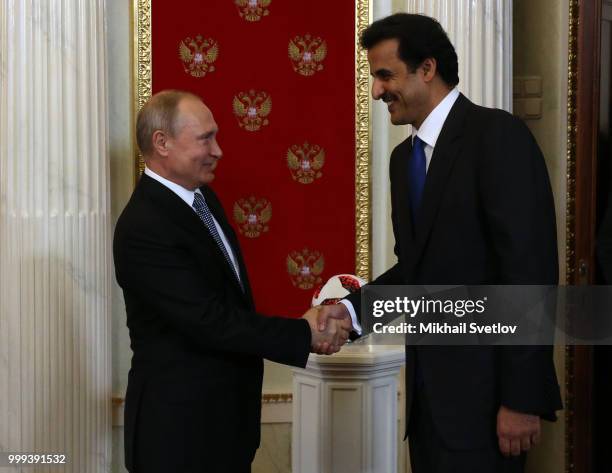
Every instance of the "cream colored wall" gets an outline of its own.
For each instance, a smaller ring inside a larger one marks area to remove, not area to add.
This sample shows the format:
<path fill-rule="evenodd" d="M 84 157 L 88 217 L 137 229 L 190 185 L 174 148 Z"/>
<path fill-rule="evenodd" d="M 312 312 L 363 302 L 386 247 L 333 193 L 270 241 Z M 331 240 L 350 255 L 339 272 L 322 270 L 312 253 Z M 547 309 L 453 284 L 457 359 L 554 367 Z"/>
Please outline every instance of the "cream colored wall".
<path fill-rule="evenodd" d="M 568 4 L 567 0 L 514 0 L 514 76 L 538 76 L 542 77 L 543 96 L 542 119 L 526 122 L 542 149 L 548 168 L 555 198 L 560 256 L 561 282 L 565 279 L 566 167 L 567 98 Z M 533 451 L 528 461 L 528 472 L 547 473 L 556 473 L 565 471 L 564 453 L 565 449 L 564 440 L 565 435 L 564 412 L 560 412 L 560 420 L 553 424 L 544 422 L 542 444 Z M 560 385 L 565 387 L 564 346 L 557 346 L 555 350 L 555 359 Z"/>
<path fill-rule="evenodd" d="M 540 76 L 542 80 L 543 95 L 542 118 L 538 120 L 530 120 L 526 122 L 536 138 L 545 156 L 555 196 L 561 267 L 562 271 L 561 280 L 565 278 L 565 243 L 566 143 L 567 97 L 568 5 L 567 0 L 514 0 L 514 76 Z"/>
<path fill-rule="evenodd" d="M 130 3 L 122 0 L 109 0 L 107 6 L 108 54 L 109 72 L 109 124 L 111 180 L 111 207 L 113 228 L 132 191 L 134 182 L 132 136 L 130 132 L 132 127 L 131 112 L 131 69 L 130 46 L 131 41 L 130 30 Z M 124 302 L 121 291 L 113 277 L 113 389 L 115 395 L 124 396 L 130 359 L 129 338 L 126 326 Z"/>
<path fill-rule="evenodd" d="M 109 124 L 111 193 L 111 211 L 113 230 L 117 219 L 131 194 L 134 182 L 133 165 L 133 151 L 131 137 L 131 69 L 130 46 L 132 39 L 130 33 L 130 2 L 123 0 L 108 0 L 106 14 L 108 69 Z M 122 295 L 113 275 L 112 281 L 112 367 L 113 395 L 124 397 L 131 355 L 128 332 L 126 326 L 125 309 Z M 123 427 L 113 425 L 113 445 L 112 468 L 113 473 L 125 472 L 123 465 Z"/>
<path fill-rule="evenodd" d="M 273 424 L 263 424 L 261 432 L 261 442 L 255 458 L 252 465 L 252 473 L 291 473 L 291 423 L 275 423 Z"/>

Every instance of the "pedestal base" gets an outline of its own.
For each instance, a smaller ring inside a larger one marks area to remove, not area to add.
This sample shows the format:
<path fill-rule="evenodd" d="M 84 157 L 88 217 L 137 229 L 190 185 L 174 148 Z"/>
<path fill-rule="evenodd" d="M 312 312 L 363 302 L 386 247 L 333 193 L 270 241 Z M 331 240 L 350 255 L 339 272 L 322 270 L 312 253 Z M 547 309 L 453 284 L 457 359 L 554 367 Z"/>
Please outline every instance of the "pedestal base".
<path fill-rule="evenodd" d="M 404 347 L 398 346 L 347 345 L 336 355 L 328 356 L 311 355 L 306 369 L 294 369 L 293 400 L 292 473 L 396 473 L 397 467 L 398 384 L 397 377 L 405 359 Z"/>

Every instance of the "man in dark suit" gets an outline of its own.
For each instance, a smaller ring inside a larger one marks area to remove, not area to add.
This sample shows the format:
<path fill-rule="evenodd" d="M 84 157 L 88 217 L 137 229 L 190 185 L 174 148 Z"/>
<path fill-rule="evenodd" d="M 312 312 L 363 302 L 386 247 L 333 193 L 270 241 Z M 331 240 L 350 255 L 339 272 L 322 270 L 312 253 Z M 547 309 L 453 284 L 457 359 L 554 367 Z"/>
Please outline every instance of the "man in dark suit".
<path fill-rule="evenodd" d="M 179 91 L 164 91 L 152 97 L 142 108 L 137 119 L 137 140 L 147 166 L 116 226 L 114 241 L 114 258 L 118 283 L 123 289 L 133 354 L 125 404 L 125 437 L 126 467 L 132 473 L 247 473 L 259 444 L 263 358 L 304 368 L 312 347 L 325 342 L 325 353 L 334 353 L 346 340 L 350 325 L 345 322 L 324 334 L 316 330 L 316 310 L 309 311 L 300 319 L 262 316 L 256 313 L 246 270 L 235 233 L 229 225 L 219 201 L 209 186 L 222 153 L 216 139 L 217 127 L 211 112 L 197 96 Z"/>
<path fill-rule="evenodd" d="M 422 15 L 396 14 L 373 23 L 364 33 L 360 42 L 367 51 L 373 83 L 372 96 L 387 103 L 393 125 L 412 125 L 412 135 L 392 151 L 390 165 L 392 219 L 398 263 L 371 283 L 383 285 L 553 285 L 558 283 L 558 263 L 554 203 L 544 159 L 531 133 L 521 121 L 504 111 L 478 107 L 457 91 L 458 69 L 456 52 L 438 21 Z M 526 451 L 540 439 L 540 418 L 555 420 L 555 411 L 562 408 L 552 357 L 552 347 L 516 346 L 407 346 L 407 413 L 412 467 L 415 473 L 480 472 L 522 471 Z M 359 332 L 360 295 L 356 293 L 335 306 L 328 306 L 319 313 L 320 329 L 332 318 L 352 318 L 355 330 Z"/>

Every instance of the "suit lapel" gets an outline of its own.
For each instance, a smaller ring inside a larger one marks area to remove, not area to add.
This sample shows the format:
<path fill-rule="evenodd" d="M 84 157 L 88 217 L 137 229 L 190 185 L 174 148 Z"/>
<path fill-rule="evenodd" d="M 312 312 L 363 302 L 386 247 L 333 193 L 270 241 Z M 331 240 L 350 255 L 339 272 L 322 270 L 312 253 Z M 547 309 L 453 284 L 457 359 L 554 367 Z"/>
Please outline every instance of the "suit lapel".
<path fill-rule="evenodd" d="M 212 214 L 221 227 L 237 259 L 239 256 L 238 242 L 235 236 L 233 229 L 230 227 L 223 210 L 220 206 L 217 200 L 208 187 L 202 187 L 201 190 L 205 198 L 207 204 Z"/>
<path fill-rule="evenodd" d="M 148 196 L 155 201 L 157 207 L 163 211 L 177 224 L 189 232 L 197 235 L 199 239 L 212 248 L 212 252 L 215 256 L 219 265 L 224 268 L 225 274 L 232 280 L 239 292 L 243 293 L 242 289 L 239 284 L 233 271 L 211 234 L 195 212 L 178 196 L 165 186 L 143 173 L 139 185 L 143 186 Z M 211 211 L 224 230 L 227 236 L 228 234 L 219 219 L 217 214 L 211 209 Z"/>
<path fill-rule="evenodd" d="M 414 237 L 414 231 L 412 213 L 410 202 L 409 188 L 406 184 L 409 180 L 409 160 L 411 159 L 412 145 L 412 141 L 409 137 L 397 149 L 397 155 L 392 160 L 390 174 L 393 180 L 393 191 L 395 198 L 393 204 L 393 210 L 400 216 L 397 220 L 401 234 L 399 240 L 401 242 L 406 242 L 411 241 Z"/>
<path fill-rule="evenodd" d="M 461 93 L 453 106 L 444 124 L 435 146 L 426 179 L 423 194 L 421 211 L 417 219 L 415 231 L 414 263 L 416 266 L 424 250 L 433 224 L 449 177 L 455 160 L 460 150 L 462 132 L 465 119 L 470 103 Z"/>
<path fill-rule="evenodd" d="M 211 212 L 221 227 L 230 245 L 237 262 L 241 278 L 247 297 L 252 301 L 252 296 L 245 263 L 241 252 L 239 242 L 233 229 L 230 225 L 218 200 L 209 187 L 202 187 L 201 190 L 205 198 Z"/>

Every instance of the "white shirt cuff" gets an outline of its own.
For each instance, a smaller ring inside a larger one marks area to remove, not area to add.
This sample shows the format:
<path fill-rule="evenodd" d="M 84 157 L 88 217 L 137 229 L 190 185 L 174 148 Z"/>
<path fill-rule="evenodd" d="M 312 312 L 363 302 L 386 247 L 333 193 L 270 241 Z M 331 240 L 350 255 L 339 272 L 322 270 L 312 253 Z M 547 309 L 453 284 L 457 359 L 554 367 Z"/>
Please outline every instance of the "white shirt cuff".
<path fill-rule="evenodd" d="M 339 302 L 341 303 L 346 306 L 346 307 L 349 312 L 351 318 L 353 329 L 358 335 L 362 335 L 362 328 L 357 320 L 357 318 L 355 310 L 351 302 L 345 299 L 344 299 Z"/>

